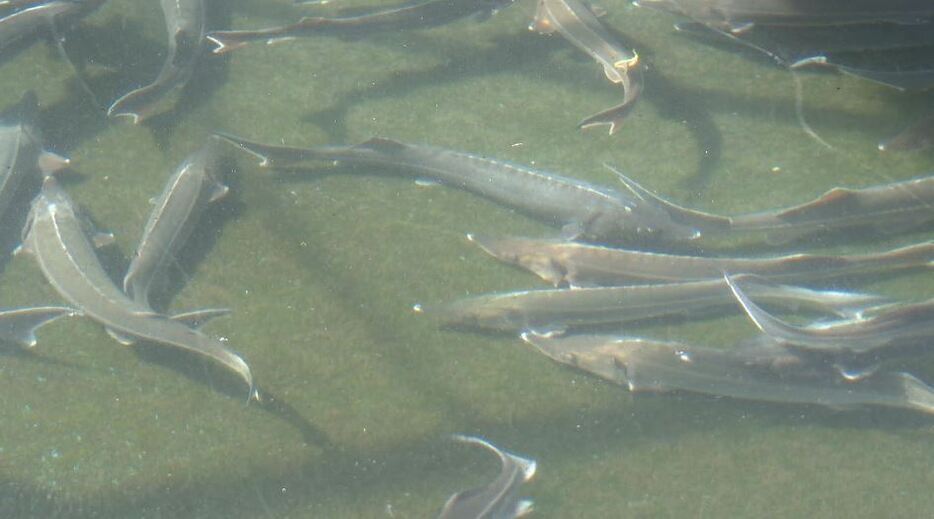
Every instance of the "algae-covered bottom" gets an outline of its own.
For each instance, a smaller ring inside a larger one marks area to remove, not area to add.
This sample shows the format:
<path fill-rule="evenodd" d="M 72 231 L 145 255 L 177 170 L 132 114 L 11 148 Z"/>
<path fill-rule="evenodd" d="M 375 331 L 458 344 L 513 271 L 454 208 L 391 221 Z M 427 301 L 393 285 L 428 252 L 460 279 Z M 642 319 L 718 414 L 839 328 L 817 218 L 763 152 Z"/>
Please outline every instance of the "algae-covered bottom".
<path fill-rule="evenodd" d="M 226 154 L 230 195 L 204 217 L 163 296 L 170 311 L 229 306 L 234 314 L 205 326 L 246 358 L 267 397 L 263 404 L 247 403 L 243 388 L 210 363 L 158 345 L 119 346 L 96 324 L 78 317 L 60 320 L 39 331 L 39 346 L 26 352 L 11 344 L 0 351 L 0 509 L 4 517 L 434 517 L 450 494 L 490 480 L 498 468 L 487 454 L 448 440 L 450 433 L 477 435 L 538 461 L 538 474 L 521 492 L 534 499 L 537 517 L 923 516 L 934 508 L 930 417 L 876 409 L 843 412 L 686 395 L 637 395 L 551 362 L 514 338 L 443 330 L 410 308 L 490 291 L 544 287 L 536 278 L 497 263 L 463 238 L 468 231 L 493 236 L 555 236 L 557 231 L 462 192 L 386 176 L 269 173 L 232 148 Z M 115 279 L 120 280 L 156 197 L 174 167 L 216 129 L 256 140 L 301 145 L 356 143 L 377 136 L 479 153 L 611 186 L 617 180 L 601 165 L 607 161 L 666 198 L 703 210 L 733 214 L 800 203 L 838 185 L 861 186 L 911 178 L 932 171 L 932 154 L 879 154 L 875 143 L 907 126 L 929 103 L 930 95 L 901 93 L 838 74 L 800 72 L 803 115 L 829 148 L 804 132 L 795 114 L 795 76 L 742 48 L 712 48 L 674 33 L 673 16 L 608 0 L 606 18 L 649 65 L 644 96 L 617 135 L 575 129 L 581 118 L 620 101 L 598 66 L 562 40 L 527 31 L 535 2 L 520 2 L 481 24 L 468 19 L 449 26 L 345 41 L 330 37 L 249 46 L 223 57 L 207 57 L 174 112 L 140 126 L 106 120 L 89 103 L 55 50 L 41 42 L 17 55 L 0 68 L 0 106 L 10 105 L 29 89 L 37 91 L 48 145 L 73 159 L 75 173 L 61 180 L 73 198 L 118 239 L 115 247 L 101 252 Z M 78 61 L 95 60 L 84 69 L 96 93 L 107 101 L 155 77 L 166 45 L 159 3 L 110 0 L 69 38 L 69 54 Z M 755 332 L 738 312 L 730 318 L 629 328 L 632 334 L 717 347 Z M 28 256 L 7 261 L 0 277 L 0 304 L 60 303 Z M 213 2 L 217 27 L 260 27 L 292 21 L 292 1 Z M 917 301 L 934 293 L 928 272 L 846 285 Z M 821 251 L 881 250 L 929 236 L 915 233 L 895 240 L 847 241 Z M 930 382 L 934 365 L 928 359 L 911 367 Z"/>

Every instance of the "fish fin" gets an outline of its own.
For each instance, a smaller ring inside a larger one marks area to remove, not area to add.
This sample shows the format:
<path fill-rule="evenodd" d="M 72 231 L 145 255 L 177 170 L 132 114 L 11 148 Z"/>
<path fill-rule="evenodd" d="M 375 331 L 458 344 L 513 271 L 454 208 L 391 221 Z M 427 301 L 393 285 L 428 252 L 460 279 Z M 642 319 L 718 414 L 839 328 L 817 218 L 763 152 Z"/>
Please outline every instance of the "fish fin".
<path fill-rule="evenodd" d="M 201 309 L 193 311 L 180 313 L 170 316 L 170 320 L 182 323 L 191 328 L 198 329 L 208 322 L 216 318 L 226 316 L 230 314 L 232 310 L 225 308 L 210 308 L 208 309 Z"/>
<path fill-rule="evenodd" d="M 408 145 L 391 139 L 380 137 L 373 137 L 359 144 L 353 146 L 353 148 L 359 148 L 385 152 L 394 152 L 406 149 Z"/>
<path fill-rule="evenodd" d="M 608 163 L 603 163 L 605 167 L 615 174 L 620 182 L 639 199 L 652 204 L 665 212 L 675 221 L 692 228 L 695 233 L 695 238 L 700 238 L 702 230 L 711 229 L 725 231 L 729 229 L 731 224 L 731 218 L 687 208 L 676 204 L 656 195 L 639 184 Z"/>
<path fill-rule="evenodd" d="M 739 23 L 727 22 L 727 28 L 730 34 L 735 35 L 744 33 L 750 31 L 756 25 L 752 22 L 745 22 Z"/>
<path fill-rule="evenodd" d="M 309 157 L 310 153 L 307 149 L 295 147 L 270 145 L 248 140 L 225 132 L 215 132 L 213 135 L 236 146 L 240 149 L 252 155 L 260 160 L 259 166 L 266 168 L 275 167 L 277 162 L 281 162 L 285 164 L 301 162 L 305 160 L 314 160 L 314 157 Z"/>
<path fill-rule="evenodd" d="M 522 334 L 530 334 L 544 338 L 552 338 L 559 337 L 567 333 L 568 327 L 565 325 L 548 325 L 550 326 L 534 327 L 529 328 Z M 523 340 L 526 340 L 523 335 Z"/>
<path fill-rule="evenodd" d="M 561 228 L 560 237 L 562 240 L 569 241 L 574 241 L 579 239 L 585 235 L 585 226 L 583 223 L 574 221 L 566 224 Z"/>
<path fill-rule="evenodd" d="M 522 499 L 517 502 L 515 510 L 512 517 L 517 518 L 526 516 L 530 514 L 534 511 L 534 504 L 532 500 L 528 499 Z"/>
<path fill-rule="evenodd" d="M 34 307 L 0 312 L 0 337 L 13 341 L 26 347 L 33 347 L 38 343 L 34 332 L 43 325 L 65 316 L 70 316 L 76 313 L 75 309 L 64 307 Z"/>
<path fill-rule="evenodd" d="M 589 128 L 594 126 L 609 125 L 609 135 L 613 135 L 617 133 L 622 123 L 635 106 L 635 98 L 624 101 L 624 102 L 592 115 L 584 119 L 578 123 L 578 128 L 583 129 Z M 614 79 L 610 78 L 611 82 Z"/>
<path fill-rule="evenodd" d="M 70 159 L 46 150 L 43 150 L 39 155 L 37 163 L 40 172 L 45 176 L 52 174 L 69 167 L 71 163 Z"/>
<path fill-rule="evenodd" d="M 217 182 L 211 186 L 211 191 L 209 199 L 209 202 L 215 202 L 225 197 L 229 193 L 230 189 L 227 185 Z"/>
<path fill-rule="evenodd" d="M 616 64 L 604 64 L 603 68 L 606 78 L 613 83 L 622 83 L 623 79 L 620 74 L 622 73 L 619 67 L 618 69 Z M 627 63 L 626 61 L 621 63 Z M 627 114 L 623 114 L 623 118 L 624 116 Z M 611 134 L 613 133 L 611 130 Z"/>
<path fill-rule="evenodd" d="M 763 333 L 775 339 L 795 343 L 794 337 L 806 332 L 802 329 L 785 322 L 775 317 L 754 303 L 739 287 L 735 282 L 734 278 L 724 272 L 724 279 L 738 302 L 746 314 L 756 327 Z"/>
<path fill-rule="evenodd" d="M 134 344 L 137 340 L 136 338 L 127 334 L 111 329 L 113 328 L 106 327 L 105 330 L 108 335 L 122 345 L 126 346 L 130 346 Z"/>
<path fill-rule="evenodd" d="M 548 17 L 545 4 L 543 0 L 539 0 L 533 18 L 533 20 L 528 27 L 529 30 L 545 35 L 554 33 L 557 29 Z"/>
<path fill-rule="evenodd" d="M 217 31 L 206 35 L 206 39 L 216 46 L 211 53 L 219 55 L 238 49 L 247 45 L 248 40 L 242 40 L 235 34 L 241 31 Z"/>
<path fill-rule="evenodd" d="M 835 362 L 832 366 L 846 381 L 859 381 L 871 376 L 877 372 L 879 368 L 878 364 L 866 367 L 856 368 L 849 367 Z"/>
<path fill-rule="evenodd" d="M 908 402 L 917 409 L 929 413 L 934 413 L 934 389 L 909 373 L 900 372 L 894 374 L 903 389 L 907 403 Z"/>

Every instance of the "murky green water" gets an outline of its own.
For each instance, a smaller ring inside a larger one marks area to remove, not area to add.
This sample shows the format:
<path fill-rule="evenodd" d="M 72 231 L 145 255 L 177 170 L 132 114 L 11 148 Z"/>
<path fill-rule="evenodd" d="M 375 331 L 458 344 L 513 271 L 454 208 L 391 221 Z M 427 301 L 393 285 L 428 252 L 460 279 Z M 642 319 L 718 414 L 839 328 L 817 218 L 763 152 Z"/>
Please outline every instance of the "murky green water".
<path fill-rule="evenodd" d="M 842 412 L 810 407 L 769 405 L 690 395 L 636 395 L 545 359 L 514 338 L 442 330 L 410 308 L 488 291 L 542 287 L 536 278 L 495 262 L 463 239 L 465 234 L 552 236 L 556 231 L 458 190 L 418 187 L 401 178 L 352 176 L 294 177 L 259 170 L 251 157 L 230 149 L 227 179 L 233 195 L 213 210 L 186 251 L 168 309 L 229 306 L 234 316 L 208 324 L 207 332 L 227 338 L 249 363 L 270 402 L 247 405 L 245 392 L 209 363 L 158 347 L 122 348 L 88 319 L 66 318 L 40 330 L 40 346 L 27 354 L 10 345 L 0 355 L 0 508 L 4 517 L 433 517 L 451 493 L 490 479 L 497 469 L 489 454 L 447 440 L 452 432 L 475 434 L 539 462 L 539 474 L 522 490 L 536 502 L 536 517 L 920 517 L 934 510 L 934 430 L 929 416 L 876 409 Z M 793 75 L 742 49 L 707 47 L 672 32 L 673 16 L 607 0 L 608 19 L 651 65 L 643 99 L 618 135 L 575 129 L 578 120 L 620 100 L 598 66 L 558 37 L 543 37 L 526 30 L 535 2 L 523 0 L 489 20 L 349 41 L 323 37 L 268 46 L 257 43 L 223 58 L 207 58 L 176 112 L 139 127 L 106 120 L 90 106 L 53 48 L 38 43 L 0 67 L 0 107 L 15 102 L 27 88 L 38 92 L 48 144 L 76 161 L 66 188 L 118 241 L 104 257 L 119 280 L 142 231 L 150 204 L 175 166 L 214 129 L 294 145 L 358 142 L 374 135 L 486 154 L 605 184 L 616 182 L 601 164 L 609 161 L 660 194 L 701 209 L 730 214 L 801 202 L 837 185 L 858 186 L 910 178 L 932 171 L 932 154 L 882 155 L 874 146 L 931 107 L 931 94 L 903 94 L 852 78 L 826 73 L 802 73 L 805 117 L 832 150 L 802 132 L 795 117 Z M 72 36 L 71 55 L 98 63 L 87 69 L 95 89 L 108 101 L 153 77 L 162 61 L 164 26 L 157 2 L 111 0 Z M 755 330 L 740 316 L 633 329 L 632 334 L 710 345 L 726 344 Z M 0 301 L 5 305 L 59 302 L 30 257 L 15 257 L 0 275 Z M 215 2 L 217 26 L 256 27 L 291 21 L 295 12 L 289 0 Z M 852 285 L 902 298 L 923 299 L 934 293 L 929 272 Z M 854 243 L 839 250 L 879 249 L 928 237 L 916 234 L 893 240 Z M 913 366 L 920 377 L 934 380 L 934 362 L 922 359 Z"/>

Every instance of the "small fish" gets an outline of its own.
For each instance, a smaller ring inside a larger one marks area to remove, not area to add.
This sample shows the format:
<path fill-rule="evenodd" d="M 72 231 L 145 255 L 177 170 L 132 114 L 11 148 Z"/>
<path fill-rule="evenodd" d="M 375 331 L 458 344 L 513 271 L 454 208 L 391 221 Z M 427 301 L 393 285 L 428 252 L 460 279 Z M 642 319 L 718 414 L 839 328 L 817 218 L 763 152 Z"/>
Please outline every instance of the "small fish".
<path fill-rule="evenodd" d="M 648 203 L 637 195 L 633 196 L 611 189 L 506 162 L 467 153 L 425 146 L 406 144 L 382 138 L 375 138 L 358 145 L 300 148 L 259 144 L 226 134 L 218 135 L 261 159 L 260 165 L 264 167 L 297 167 L 308 161 L 322 161 L 393 167 L 387 172 L 441 183 L 465 190 L 518 210 L 561 228 L 564 238 L 614 242 L 637 237 L 665 239 L 674 241 L 698 239 L 699 234 L 696 230 L 673 222 L 665 210 L 659 209 L 654 200 Z"/>
<path fill-rule="evenodd" d="M 863 354 L 894 344 L 924 341 L 929 342 L 934 336 L 934 299 L 919 303 L 884 306 L 869 317 L 861 316 L 855 319 L 804 326 L 795 326 L 778 319 L 754 303 L 728 274 L 724 277 L 736 299 L 752 322 L 765 334 L 774 340 L 804 348 L 826 352 L 842 352 Z"/>
<path fill-rule="evenodd" d="M 108 110 L 108 117 L 129 116 L 136 125 L 155 113 L 161 100 L 171 93 L 183 87 L 191 78 L 204 48 L 205 28 L 205 9 L 204 0 L 160 0 L 165 19 L 168 35 L 168 50 L 163 66 L 154 81 L 148 85 L 134 90 L 117 99 Z"/>
<path fill-rule="evenodd" d="M 38 343 L 34 332 L 42 326 L 63 317 L 75 315 L 77 311 L 73 308 L 61 306 L 40 306 L 36 307 L 30 307 L 0 310 L 0 338 L 7 341 L 15 342 L 26 347 L 33 347 Z"/>
<path fill-rule="evenodd" d="M 880 372 L 856 381 L 846 379 L 832 365 L 807 361 L 781 348 L 755 349 L 751 347 L 741 350 L 699 347 L 635 338 L 601 335 L 552 337 L 523 332 L 522 339 L 553 360 L 588 372 L 614 383 L 628 387 L 631 392 L 649 391 L 654 392 L 684 391 L 749 400 L 780 403 L 822 405 L 837 409 L 870 405 L 909 409 L 934 414 L 934 389 L 906 372 Z"/>
<path fill-rule="evenodd" d="M 677 315 L 706 316 L 730 308 L 735 302 L 726 281 L 721 278 L 712 280 L 647 285 L 523 291 L 482 295 L 457 301 L 434 309 L 428 308 L 425 313 L 436 316 L 444 325 L 476 327 L 510 332 L 525 329 L 539 332 L 562 333 L 573 327 L 631 322 Z M 775 285 L 750 276 L 740 276 L 744 287 L 757 299 L 792 310 L 803 308 L 849 317 L 858 314 L 868 307 L 883 304 L 886 300 L 876 296 L 849 292 L 819 291 L 784 285 Z"/>
<path fill-rule="evenodd" d="M 470 234 L 468 239 L 499 260 L 523 267 L 556 286 L 566 284 L 573 286 L 617 285 L 639 280 L 660 281 L 692 281 L 722 278 L 722 272 L 753 274 L 769 280 L 791 283 L 878 271 L 934 266 L 934 241 L 915 244 L 879 253 L 831 256 L 825 255 L 799 254 L 757 258 L 690 256 L 648 252 L 563 241 L 520 238 L 491 238 Z"/>
<path fill-rule="evenodd" d="M 17 104 L 0 114 L 0 218 L 4 215 L 19 191 L 19 187 L 24 179 L 31 175 L 49 175 L 69 165 L 70 160 L 43 149 L 42 136 L 37 125 L 38 107 L 36 95 L 29 91 Z"/>
<path fill-rule="evenodd" d="M 363 14 L 329 18 L 321 17 L 303 17 L 298 22 L 284 26 L 255 30 L 213 31 L 206 37 L 216 45 L 214 54 L 221 54 L 241 47 L 252 41 L 265 41 L 270 44 L 280 41 L 320 34 L 333 34 L 339 36 L 347 36 L 357 33 L 369 34 L 379 31 L 393 31 L 414 28 L 427 28 L 447 24 L 469 16 L 487 17 L 512 4 L 514 0 L 417 0 L 388 8 Z"/>
<path fill-rule="evenodd" d="M 175 258 L 177 253 L 185 243 L 208 204 L 221 198 L 227 194 L 229 188 L 218 181 L 218 152 L 215 138 L 211 138 L 206 144 L 182 162 L 170 178 L 163 192 L 154 202 L 154 206 L 133 259 L 123 281 L 125 293 L 140 305 L 149 305 L 149 291 L 154 281 Z"/>
<path fill-rule="evenodd" d="M 608 123 L 611 136 L 617 131 L 620 124 L 633 107 L 643 87 L 643 81 L 641 67 L 637 53 L 620 45 L 599 20 L 592 7 L 582 0 L 539 0 L 534 20 L 528 28 L 541 34 L 560 33 L 567 41 L 593 58 L 602 66 L 607 78 L 624 89 L 624 99 L 621 104 L 587 118 L 579 124 L 581 128 Z"/>
<path fill-rule="evenodd" d="M 34 200 L 20 250 L 32 254 L 46 278 L 59 294 L 86 316 L 104 325 L 114 338 L 125 343 L 138 339 L 176 347 L 214 360 L 238 375 L 250 387 L 250 398 L 258 399 L 250 369 L 240 356 L 232 352 L 220 341 L 190 328 L 182 323 L 157 313 L 129 298 L 114 284 L 102 267 L 71 200 L 53 177 L 45 177 L 39 196 Z"/>
<path fill-rule="evenodd" d="M 532 501 L 517 497 L 517 493 L 521 485 L 531 480 L 536 473 L 536 462 L 499 449 L 487 441 L 480 438 L 462 435 L 454 435 L 453 439 L 460 442 L 481 446 L 491 451 L 499 458 L 501 465 L 500 474 L 486 486 L 456 493 L 448 499 L 437 519 L 511 519 L 524 516 L 532 511 Z"/>

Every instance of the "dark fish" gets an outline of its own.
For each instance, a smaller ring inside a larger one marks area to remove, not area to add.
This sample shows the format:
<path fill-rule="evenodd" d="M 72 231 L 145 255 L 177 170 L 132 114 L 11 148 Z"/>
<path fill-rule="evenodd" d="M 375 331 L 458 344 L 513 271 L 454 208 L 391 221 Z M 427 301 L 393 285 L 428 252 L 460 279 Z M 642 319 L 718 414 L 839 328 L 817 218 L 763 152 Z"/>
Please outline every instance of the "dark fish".
<path fill-rule="evenodd" d="M 695 230 L 672 222 L 667 213 L 651 202 L 611 189 L 506 162 L 467 153 L 425 146 L 411 145 L 377 137 L 358 145 L 299 148 L 259 144 L 225 134 L 217 134 L 261 159 L 260 165 L 267 167 L 294 167 L 310 161 L 333 161 L 393 168 L 391 172 L 420 179 L 426 179 L 459 188 L 524 212 L 561 228 L 565 237 L 607 241 L 616 241 L 637 236 L 673 240 L 691 240 L 700 236 Z"/>
<path fill-rule="evenodd" d="M 738 349 L 707 348 L 628 337 L 589 335 L 581 336 L 553 337 L 524 333 L 521 338 L 553 360 L 588 372 L 614 383 L 628 387 L 631 392 L 656 392 L 687 391 L 717 396 L 780 403 L 821 405 L 836 408 L 845 408 L 869 405 L 910 409 L 934 414 L 934 389 L 908 373 L 896 372 L 881 372 L 859 380 L 848 380 L 829 364 L 810 362 L 782 348 L 768 347 L 750 347 Z"/>
<path fill-rule="evenodd" d="M 168 51 L 162 68 L 153 82 L 148 85 L 129 92 L 115 101 L 108 110 L 108 116 L 114 117 L 129 116 L 135 124 L 154 114 L 160 101 L 168 95 L 185 85 L 193 74 L 204 47 L 203 42 L 205 35 L 205 11 L 204 0 L 160 0 L 165 19 L 168 36 Z"/>
<path fill-rule="evenodd" d="M 501 465 L 500 474 L 486 486 L 460 492 L 451 496 L 445 504 L 437 519 L 512 519 L 526 515 L 532 511 L 532 502 L 518 497 L 517 493 L 520 486 L 532 479 L 536 471 L 536 462 L 504 451 L 480 438 L 454 434 L 453 439 L 465 443 L 482 446 L 492 452 L 499 458 Z"/>
<path fill-rule="evenodd" d="M 512 4 L 514 0 L 420 0 L 364 14 L 331 18 L 319 17 L 305 17 L 290 25 L 257 30 L 243 30 L 215 31 L 208 34 L 207 38 L 217 45 L 213 52 L 218 55 L 243 46 L 252 41 L 264 41 L 272 43 L 277 41 L 320 34 L 330 34 L 345 36 L 357 33 L 371 33 L 379 31 L 391 31 L 414 28 L 419 29 L 447 24 L 469 16 L 488 16 Z"/>

